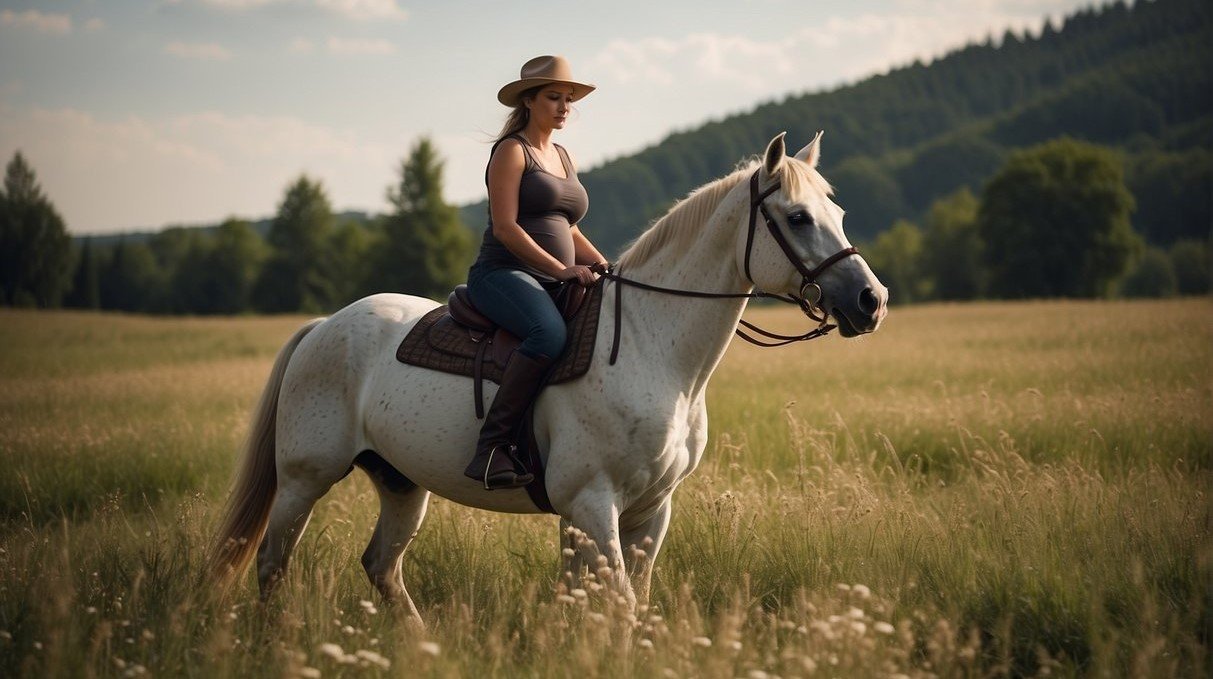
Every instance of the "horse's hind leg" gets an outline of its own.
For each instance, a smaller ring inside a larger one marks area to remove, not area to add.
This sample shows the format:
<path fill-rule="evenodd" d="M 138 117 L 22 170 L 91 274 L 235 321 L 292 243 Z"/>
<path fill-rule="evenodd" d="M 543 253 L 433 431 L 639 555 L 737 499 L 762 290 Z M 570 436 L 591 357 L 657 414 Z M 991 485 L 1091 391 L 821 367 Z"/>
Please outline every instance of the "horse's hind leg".
<path fill-rule="evenodd" d="M 371 540 L 362 556 L 361 562 L 370 580 L 388 602 L 399 606 L 417 621 L 422 620 L 404 585 L 402 574 L 402 560 L 404 551 L 415 536 L 427 512 L 429 492 L 413 483 L 376 454 L 368 451 L 359 455 L 355 462 L 367 472 L 375 485 L 380 501 L 380 515 Z"/>
<path fill-rule="evenodd" d="M 340 479 L 340 474 L 332 479 L 318 479 L 308 475 L 291 476 L 282 474 L 280 469 L 279 487 L 271 509 L 265 535 L 258 551 L 258 578 L 262 600 L 266 600 L 285 572 L 291 554 L 298 542 L 310 518 L 315 502 L 327 492 L 334 482 Z"/>

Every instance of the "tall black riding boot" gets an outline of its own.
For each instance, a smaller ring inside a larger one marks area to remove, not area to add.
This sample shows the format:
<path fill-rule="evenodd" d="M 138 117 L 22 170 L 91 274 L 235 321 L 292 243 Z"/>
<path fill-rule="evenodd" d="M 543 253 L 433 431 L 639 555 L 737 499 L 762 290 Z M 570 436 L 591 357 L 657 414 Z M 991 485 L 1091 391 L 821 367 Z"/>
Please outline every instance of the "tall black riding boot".
<path fill-rule="evenodd" d="M 525 472 L 515 455 L 514 435 L 525 412 L 529 406 L 552 359 L 544 356 L 534 359 L 515 350 L 506 366 L 501 383 L 483 423 L 475 455 L 465 470 L 465 476 L 484 483 L 486 490 L 524 487 L 534 479 L 533 474 Z"/>

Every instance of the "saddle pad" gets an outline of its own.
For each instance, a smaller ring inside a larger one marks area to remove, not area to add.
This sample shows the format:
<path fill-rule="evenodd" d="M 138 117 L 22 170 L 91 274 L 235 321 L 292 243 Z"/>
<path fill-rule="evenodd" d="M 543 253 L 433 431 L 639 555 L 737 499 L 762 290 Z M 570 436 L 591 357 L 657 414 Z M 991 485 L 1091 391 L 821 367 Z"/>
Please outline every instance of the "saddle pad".
<path fill-rule="evenodd" d="M 448 317 L 447 306 L 443 305 L 431 311 L 421 318 L 399 346 L 396 355 L 398 360 L 404 363 L 448 373 L 472 377 L 476 374 L 476 360 L 484 342 L 495 342 L 494 338 L 456 324 Z M 600 282 L 591 289 L 588 298 L 569 324 L 566 349 L 551 371 L 545 384 L 557 384 L 578 378 L 588 371 L 594 351 L 601 307 L 603 286 Z M 485 351 L 481 372 L 484 378 L 499 384 L 503 373 L 503 367 L 493 360 L 491 350 Z"/>

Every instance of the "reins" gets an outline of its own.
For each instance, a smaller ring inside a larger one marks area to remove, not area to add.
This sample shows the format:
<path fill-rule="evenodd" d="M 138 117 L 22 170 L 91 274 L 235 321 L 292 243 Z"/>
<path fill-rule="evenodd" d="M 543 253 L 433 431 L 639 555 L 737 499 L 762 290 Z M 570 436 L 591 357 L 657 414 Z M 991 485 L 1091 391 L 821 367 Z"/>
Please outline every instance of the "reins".
<path fill-rule="evenodd" d="M 797 305 L 807 317 L 818 322 L 818 327 L 799 335 L 783 335 L 765 330 L 743 319 L 739 319 L 739 325 L 774 342 L 758 340 L 736 327 L 735 334 L 748 342 L 761 347 L 776 347 L 824 336 L 838 326 L 828 323 L 829 313 L 817 306 L 822 290 L 815 282 L 816 278 L 828 268 L 847 256 L 859 254 L 856 248 L 848 247 L 828 257 L 811 270 L 800 260 L 766 208 L 764 201 L 782 186 L 778 180 L 764 191 L 759 191 L 759 169 L 750 178 L 750 207 L 744 265 L 746 279 L 754 283 L 749 267 L 757 222 L 757 215 L 761 212 L 767 227 L 784 254 L 802 276 L 802 283 L 798 294 L 783 295 L 759 290 L 745 293 L 725 293 L 688 290 L 659 286 L 623 277 L 619 268 L 598 266 L 593 269 L 604 278 L 616 283 L 614 333 L 609 364 L 613 366 L 617 362 L 621 335 L 622 301 L 622 286 L 627 285 L 648 291 L 678 296 L 707 299 L 774 299 L 784 303 Z M 817 293 L 813 302 L 808 301 L 809 288 L 816 288 Z"/>

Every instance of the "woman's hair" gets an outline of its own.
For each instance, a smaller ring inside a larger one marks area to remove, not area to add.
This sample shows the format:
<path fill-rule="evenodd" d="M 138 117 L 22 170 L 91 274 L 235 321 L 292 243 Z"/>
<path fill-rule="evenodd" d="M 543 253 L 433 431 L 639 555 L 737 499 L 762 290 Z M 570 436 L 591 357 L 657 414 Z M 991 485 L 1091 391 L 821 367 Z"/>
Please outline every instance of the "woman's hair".
<path fill-rule="evenodd" d="M 535 98 L 544 85 L 540 85 L 535 87 L 527 89 L 520 94 L 518 102 L 508 115 L 499 135 L 496 137 L 495 141 L 499 141 L 511 135 L 524 129 L 528 121 L 529 112 L 523 100 Z"/>

